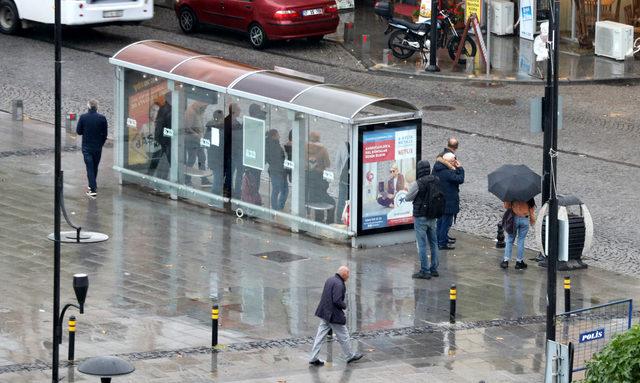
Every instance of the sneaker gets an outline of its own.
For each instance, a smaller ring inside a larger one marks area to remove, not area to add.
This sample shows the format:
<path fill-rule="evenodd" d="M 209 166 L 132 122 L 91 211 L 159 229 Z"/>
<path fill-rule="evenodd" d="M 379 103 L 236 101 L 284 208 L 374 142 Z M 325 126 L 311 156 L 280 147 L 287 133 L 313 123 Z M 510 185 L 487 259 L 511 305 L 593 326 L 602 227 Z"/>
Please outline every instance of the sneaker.
<path fill-rule="evenodd" d="M 515 265 L 515 269 L 519 270 L 522 269 L 526 269 L 528 267 L 526 263 L 523 261 L 517 261 Z"/>
<path fill-rule="evenodd" d="M 93 198 L 97 197 L 97 192 L 89 190 L 85 194 L 90 197 L 95 197 Z"/>
<path fill-rule="evenodd" d="M 316 360 L 310 361 L 309 362 L 310 365 L 315 366 L 322 366 L 324 365 L 324 361 L 317 359 Z"/>
<path fill-rule="evenodd" d="M 508 267 L 508 261 L 504 260 L 500 263 L 500 267 L 503 269 L 509 268 Z"/>
<path fill-rule="evenodd" d="M 442 246 L 438 246 L 439 250 L 454 250 L 455 248 L 456 247 L 449 245 L 451 244 L 449 244 Z"/>
<path fill-rule="evenodd" d="M 361 359 L 364 355 L 360 353 L 357 353 L 352 356 L 352 357 L 347 360 L 347 363 L 350 363 L 355 362 Z"/>
<path fill-rule="evenodd" d="M 412 275 L 412 278 L 419 279 L 427 279 L 427 280 L 431 278 L 431 275 L 426 273 L 421 272 L 417 272 Z"/>
<path fill-rule="evenodd" d="M 436 271 L 431 271 L 431 274 L 430 272 L 431 277 L 439 277 L 439 273 Z"/>

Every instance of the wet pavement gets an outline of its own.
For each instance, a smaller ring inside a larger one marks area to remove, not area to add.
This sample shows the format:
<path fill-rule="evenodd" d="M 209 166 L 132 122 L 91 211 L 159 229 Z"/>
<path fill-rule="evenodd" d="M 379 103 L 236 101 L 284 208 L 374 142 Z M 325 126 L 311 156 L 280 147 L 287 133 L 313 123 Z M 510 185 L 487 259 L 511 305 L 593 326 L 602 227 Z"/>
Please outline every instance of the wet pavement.
<path fill-rule="evenodd" d="M 486 32 L 484 36 L 484 44 L 490 46 L 491 71 L 487 75 L 487 70 L 479 49 L 473 60 L 467 60 L 465 65 L 454 66 L 445 48 L 437 51 L 437 60 L 440 72 L 425 72 L 426 64 L 417 52 L 407 60 L 398 59 L 384 51 L 388 46 L 388 35 L 384 34 L 388 23 L 374 14 L 372 6 L 359 5 L 352 11 L 341 13 L 341 24 L 337 32 L 326 38 L 344 44 L 345 48 L 358 58 L 371 70 L 414 76 L 430 76 L 439 78 L 489 80 L 541 83 L 544 79 L 547 62 L 537 63 L 533 51 L 533 41 L 522 39 L 517 35 L 503 36 L 491 35 L 491 42 L 486 41 Z M 632 79 L 640 79 L 640 60 L 632 57 L 620 61 L 600 56 L 595 56 L 592 50 L 581 49 L 574 43 L 564 40 L 560 43 L 559 80 L 563 82 L 589 82 L 599 80 Z M 344 35 L 344 22 L 353 22 L 353 33 Z M 363 35 L 367 35 L 368 51 L 363 43 Z"/>
<path fill-rule="evenodd" d="M 410 279 L 417 263 L 414 244 L 363 250 L 292 233 L 267 223 L 238 218 L 201 205 L 175 200 L 132 185 L 119 185 L 112 169 L 112 149 L 105 148 L 98 181 L 100 195 L 94 200 L 84 196 L 85 178 L 81 154 L 71 147 L 63 153 L 66 206 L 72 220 L 88 230 L 109 234 L 108 242 L 84 245 L 66 244 L 62 245 L 62 303 L 73 302 L 72 275 L 84 271 L 91 279 L 84 315 L 77 316 L 76 359 L 116 353 L 132 361 L 138 371 L 117 381 L 142 382 L 223 381 L 380 382 L 400 376 L 410 381 L 476 382 L 533 382 L 542 380 L 546 271 L 531 263 L 528 271 L 498 269 L 501 253 L 490 240 L 456 232 L 458 249 L 441 254 L 441 277 L 427 281 Z M 0 381 L 17 382 L 46 381 L 50 375 L 52 286 L 52 243 L 45 237 L 52 231 L 53 142 L 50 125 L 31 121 L 12 123 L 8 115 L 0 112 L 0 188 L 2 213 L 0 217 L 0 267 L 3 271 L 0 307 Z M 353 271 L 348 284 L 348 326 L 355 335 L 354 344 L 368 356 L 347 368 L 336 344 L 322 355 L 333 362 L 321 369 L 307 367 L 306 356 L 318 321 L 313 315 L 325 279 L 344 263 Z M 640 298 L 640 288 L 635 278 L 591 267 L 587 270 L 572 272 L 573 308 L 585 307 L 621 298 Z M 221 304 L 220 341 L 225 347 L 217 354 L 210 354 L 210 309 L 213 301 Z M 453 282 L 458 286 L 457 324 L 450 327 L 448 289 Z M 91 380 L 80 374 L 63 371 L 69 381 Z M 60 359 L 66 359 L 66 333 Z"/>

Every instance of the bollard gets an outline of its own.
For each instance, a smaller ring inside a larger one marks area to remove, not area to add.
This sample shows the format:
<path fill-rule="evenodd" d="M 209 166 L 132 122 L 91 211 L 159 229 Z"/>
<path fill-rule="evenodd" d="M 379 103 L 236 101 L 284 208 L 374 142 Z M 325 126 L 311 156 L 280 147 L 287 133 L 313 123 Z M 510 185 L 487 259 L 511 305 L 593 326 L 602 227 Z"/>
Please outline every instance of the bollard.
<path fill-rule="evenodd" d="M 391 59 L 391 50 L 387 48 L 384 48 L 382 52 L 383 57 L 382 58 L 382 64 L 385 65 L 389 65 L 389 63 Z"/>
<path fill-rule="evenodd" d="M 69 363 L 74 361 L 75 344 L 76 320 L 76 316 L 70 316 L 68 323 L 69 340 L 68 349 L 68 359 Z"/>
<path fill-rule="evenodd" d="M 457 290 L 456 285 L 452 284 L 450 288 L 449 295 L 450 293 L 450 323 L 455 323 L 456 310 Z"/>
<path fill-rule="evenodd" d="M 23 121 L 24 117 L 23 100 L 13 100 L 12 103 L 12 120 L 15 121 Z"/>
<path fill-rule="evenodd" d="M 343 37 L 344 43 L 352 43 L 353 41 L 353 22 L 345 22 L 344 25 L 344 30 Z"/>
<path fill-rule="evenodd" d="M 369 35 L 365 34 L 363 34 L 362 37 L 362 53 L 363 57 L 368 57 L 370 53 L 370 44 Z"/>
<path fill-rule="evenodd" d="M 505 240 L 504 230 L 501 223 L 498 223 L 497 226 L 498 228 L 497 233 L 497 237 L 496 248 L 505 248 L 506 244 L 504 240 Z"/>
<path fill-rule="evenodd" d="M 70 134 L 75 133 L 74 124 L 72 124 L 76 121 L 77 117 L 77 113 L 70 112 L 66 114 L 65 123 L 65 129 L 67 134 Z"/>
<path fill-rule="evenodd" d="M 571 296 L 571 281 L 570 276 L 565 276 L 564 279 L 564 298 L 565 312 L 567 312 L 571 311 L 570 294 Z"/>
<path fill-rule="evenodd" d="M 214 304 L 212 307 L 211 315 L 212 321 L 212 346 L 210 347 L 215 348 L 218 344 L 218 324 L 219 312 L 219 308 L 218 304 Z"/>

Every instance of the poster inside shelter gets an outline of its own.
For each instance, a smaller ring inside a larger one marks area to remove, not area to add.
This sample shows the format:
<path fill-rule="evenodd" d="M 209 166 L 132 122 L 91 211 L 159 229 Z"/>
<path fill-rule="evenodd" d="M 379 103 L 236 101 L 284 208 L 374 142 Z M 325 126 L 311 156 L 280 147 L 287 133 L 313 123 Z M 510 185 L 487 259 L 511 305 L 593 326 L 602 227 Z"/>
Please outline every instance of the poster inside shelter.
<path fill-rule="evenodd" d="M 415 124 L 404 127 L 400 127 L 364 132 L 362 140 L 362 197 L 362 230 L 375 229 L 413 223 L 412 203 L 405 200 L 409 185 L 416 178 L 417 136 Z"/>
<path fill-rule="evenodd" d="M 128 156 L 127 161 L 128 165 L 146 164 L 154 154 L 160 147 L 153 138 L 155 120 L 158 108 L 153 102 L 157 97 L 169 94 L 168 93 L 167 81 L 140 76 L 132 82 L 128 84 L 127 95 L 127 110 L 128 110 L 126 123 L 128 131 Z"/>

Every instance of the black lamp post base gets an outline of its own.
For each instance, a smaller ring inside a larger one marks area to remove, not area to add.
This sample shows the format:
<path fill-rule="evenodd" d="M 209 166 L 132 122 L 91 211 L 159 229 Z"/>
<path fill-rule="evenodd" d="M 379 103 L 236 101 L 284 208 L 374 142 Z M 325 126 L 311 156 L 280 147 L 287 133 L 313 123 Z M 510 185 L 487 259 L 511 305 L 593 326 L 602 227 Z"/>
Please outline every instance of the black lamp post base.
<path fill-rule="evenodd" d="M 60 233 L 60 243 L 91 243 L 102 242 L 108 240 L 109 236 L 105 234 L 95 232 L 81 231 L 79 237 L 77 231 L 64 231 Z M 53 232 L 47 238 L 53 241 L 55 237 Z"/>
<path fill-rule="evenodd" d="M 429 64 L 426 68 L 425 71 L 430 72 L 440 72 L 440 68 L 436 65 Z"/>

